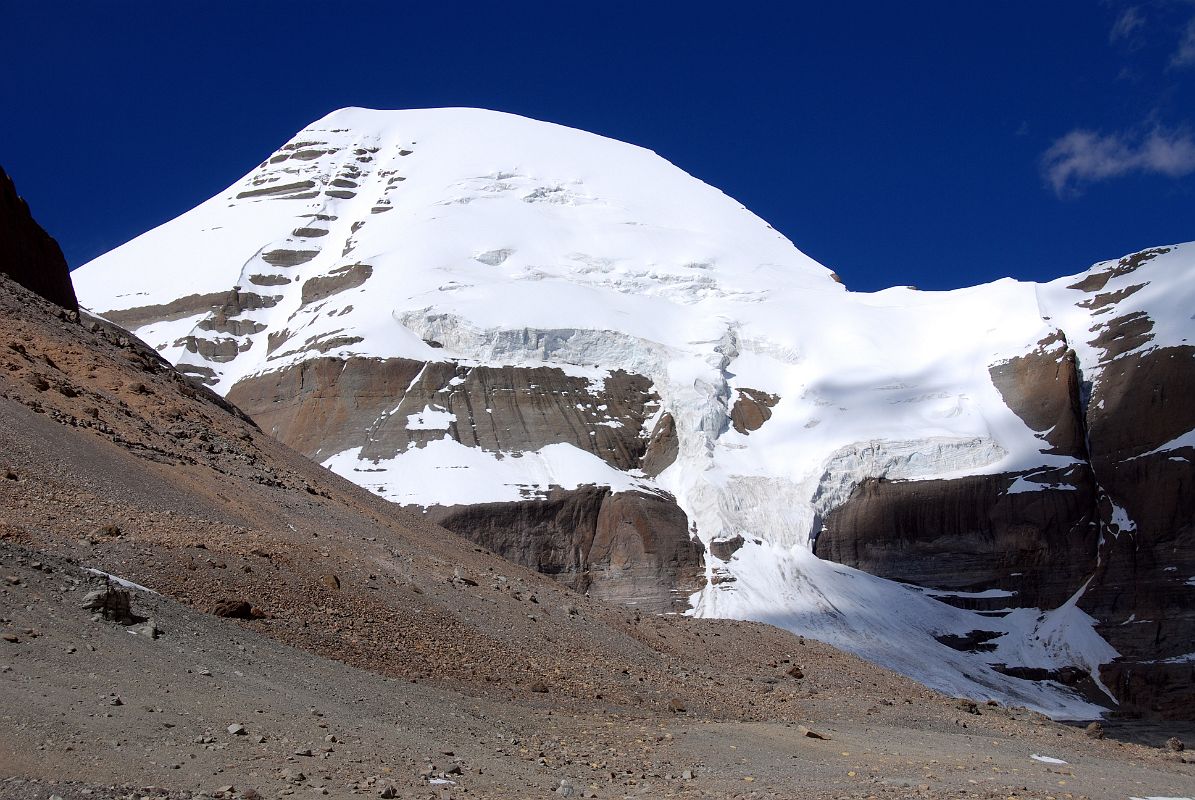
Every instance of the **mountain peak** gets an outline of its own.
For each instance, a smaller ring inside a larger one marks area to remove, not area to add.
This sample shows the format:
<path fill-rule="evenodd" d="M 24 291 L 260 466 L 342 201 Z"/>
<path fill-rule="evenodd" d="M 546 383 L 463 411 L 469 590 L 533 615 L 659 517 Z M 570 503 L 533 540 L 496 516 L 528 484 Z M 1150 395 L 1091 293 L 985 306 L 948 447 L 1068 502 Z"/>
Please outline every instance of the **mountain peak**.
<path fill-rule="evenodd" d="M 225 192 L 75 272 L 81 298 L 250 413 L 263 428 L 340 475 L 597 596 L 646 602 L 656 609 L 765 620 L 837 644 L 951 693 L 1000 698 L 1063 716 L 1090 716 L 1097 707 L 1057 684 L 1024 682 L 999 670 L 1079 668 L 1093 677 L 1118 651 L 1095 629 L 1119 611 L 1082 612 L 1118 594 L 1115 585 L 1089 580 L 1119 532 L 1147 529 L 1178 490 L 1142 507 L 1139 488 L 1105 493 L 1121 473 L 1100 447 L 1116 441 L 1116 458 L 1151 458 L 1155 474 L 1188 467 L 1168 455 L 1185 444 L 1195 420 L 1177 403 L 1146 426 L 1125 423 L 1119 415 L 1147 402 L 1129 377 L 1149 367 L 1169 386 L 1185 385 L 1195 262 L 1190 245 L 1141 253 L 1045 285 L 1006 280 L 948 292 L 847 292 L 830 272 L 733 199 L 645 149 L 557 125 L 476 109 L 382 111 L 346 108 L 303 130 Z M 967 653 L 951 647 L 977 630 L 999 644 Z"/>
<path fill-rule="evenodd" d="M 625 328 L 627 318 L 642 321 L 633 335 L 651 339 L 662 316 L 645 305 L 645 298 L 658 297 L 666 309 L 708 301 L 752 302 L 779 288 L 841 292 L 832 274 L 735 201 L 647 150 L 577 130 L 500 112 L 457 108 L 399 111 L 338 109 L 297 134 L 248 175 L 208 202 L 77 270 L 75 280 L 95 311 L 125 311 L 192 294 L 204 298 L 233 286 L 264 296 L 269 285 L 275 311 L 255 319 L 264 327 L 236 345 L 249 353 L 237 363 L 262 361 L 268 336 L 301 327 L 311 335 L 358 336 L 379 317 L 425 309 L 466 318 L 483 329 L 516 324 L 538 328 Z M 369 292 L 332 320 L 304 300 L 300 287 L 313 280 L 337 280 L 343 272 L 363 276 L 369 266 Z M 181 310 L 171 311 L 168 358 L 182 358 Z M 123 268 L 131 259 L 158 262 L 150 273 Z M 391 349 L 371 355 L 424 355 Z M 492 302 L 499 291 L 510 295 L 503 303 Z M 365 352 L 359 347 L 328 352 Z"/>

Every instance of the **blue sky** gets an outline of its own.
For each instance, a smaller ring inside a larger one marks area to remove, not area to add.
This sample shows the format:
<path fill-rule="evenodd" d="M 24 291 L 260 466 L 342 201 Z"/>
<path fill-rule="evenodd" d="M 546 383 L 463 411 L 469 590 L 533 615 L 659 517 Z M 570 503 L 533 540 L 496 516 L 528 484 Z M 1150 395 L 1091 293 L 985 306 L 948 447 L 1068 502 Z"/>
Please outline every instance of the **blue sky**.
<path fill-rule="evenodd" d="M 0 159 L 44 226 L 59 239 L 73 267 L 185 211 L 231 184 L 307 123 L 338 107 L 484 106 L 577 127 L 645 146 L 741 201 L 858 290 L 903 284 L 945 289 L 1009 276 L 1048 279 L 1144 247 L 1195 239 L 1195 3 L 1188 0 L 1058 2 L 754 3 L 479 3 L 139 2 L 70 2 L 6 3 L 0 35 Z"/>

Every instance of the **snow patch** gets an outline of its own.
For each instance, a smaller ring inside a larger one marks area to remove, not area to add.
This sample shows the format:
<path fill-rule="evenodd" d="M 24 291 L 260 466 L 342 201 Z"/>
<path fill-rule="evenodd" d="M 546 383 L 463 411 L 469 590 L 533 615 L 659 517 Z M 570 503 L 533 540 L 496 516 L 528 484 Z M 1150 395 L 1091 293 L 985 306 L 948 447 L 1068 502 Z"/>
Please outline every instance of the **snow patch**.
<path fill-rule="evenodd" d="M 408 416 L 406 426 L 407 430 L 446 430 L 457 421 L 455 414 L 444 409 L 429 405 L 421 411 Z"/>
<path fill-rule="evenodd" d="M 1058 758 L 1036 754 L 1032 754 L 1030 758 L 1037 761 L 1049 764 L 1064 765 L 1068 763 L 1068 762 Z"/>
<path fill-rule="evenodd" d="M 986 599 L 1007 598 L 1016 596 L 1017 592 L 1007 590 L 995 589 L 991 589 L 971 592 L 965 591 L 950 591 L 931 589 L 921 589 L 924 593 L 936 598 L 943 597 L 947 597 L 963 599 Z"/>
<path fill-rule="evenodd" d="M 1177 449 L 1184 448 L 1195 448 L 1195 429 L 1185 433 L 1151 451 L 1132 457 L 1135 458 L 1140 458 L 1166 452 Z"/>
<path fill-rule="evenodd" d="M 574 489 L 584 485 L 608 486 L 614 491 L 656 491 L 650 484 L 611 467 L 595 455 L 565 443 L 552 444 L 531 452 L 492 452 L 464 445 L 445 434 L 444 438 L 429 442 L 423 447 L 413 447 L 387 460 L 361 459 L 361 446 L 338 453 L 321 462 L 323 466 L 391 501 L 405 505 L 448 506 L 475 503 L 508 502 L 545 497 L 551 488 Z"/>
<path fill-rule="evenodd" d="M 115 575 L 93 568 L 85 568 L 85 571 L 90 574 L 102 577 L 124 588 L 154 594 L 158 593 L 146 587 L 119 577 Z"/>

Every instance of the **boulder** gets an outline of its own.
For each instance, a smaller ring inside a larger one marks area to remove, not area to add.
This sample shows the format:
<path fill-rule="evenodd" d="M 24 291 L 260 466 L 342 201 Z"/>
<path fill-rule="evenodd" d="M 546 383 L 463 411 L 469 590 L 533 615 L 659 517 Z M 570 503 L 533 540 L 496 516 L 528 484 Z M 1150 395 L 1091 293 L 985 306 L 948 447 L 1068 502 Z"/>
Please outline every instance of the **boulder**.
<path fill-rule="evenodd" d="M 128 622 L 134 619 L 131 612 L 131 597 L 129 591 L 109 585 L 104 588 L 89 591 L 85 596 L 80 608 L 102 615 L 106 619 L 118 622 Z"/>

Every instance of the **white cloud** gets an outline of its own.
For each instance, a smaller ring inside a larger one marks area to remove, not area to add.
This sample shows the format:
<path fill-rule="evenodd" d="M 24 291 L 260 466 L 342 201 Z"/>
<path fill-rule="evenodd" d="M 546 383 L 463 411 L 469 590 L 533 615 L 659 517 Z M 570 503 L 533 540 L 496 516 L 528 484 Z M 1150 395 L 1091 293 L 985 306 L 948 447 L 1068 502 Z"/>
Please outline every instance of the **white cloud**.
<path fill-rule="evenodd" d="M 1119 134 L 1103 134 L 1077 128 L 1057 140 L 1042 156 L 1041 164 L 1044 177 L 1055 193 L 1061 196 L 1077 193 L 1088 184 L 1133 173 L 1153 173 L 1173 177 L 1180 177 L 1195 171 L 1195 140 L 1187 132 L 1170 132 L 1157 128 L 1145 135 Z"/>
<path fill-rule="evenodd" d="M 1145 24 L 1145 18 L 1137 6 L 1130 6 L 1119 15 L 1109 34 L 1109 41 L 1113 43 L 1128 40 Z"/>
<path fill-rule="evenodd" d="M 1182 67 L 1191 65 L 1195 65 L 1195 17 L 1188 22 L 1178 48 L 1171 58 L 1170 65 L 1173 67 Z"/>

